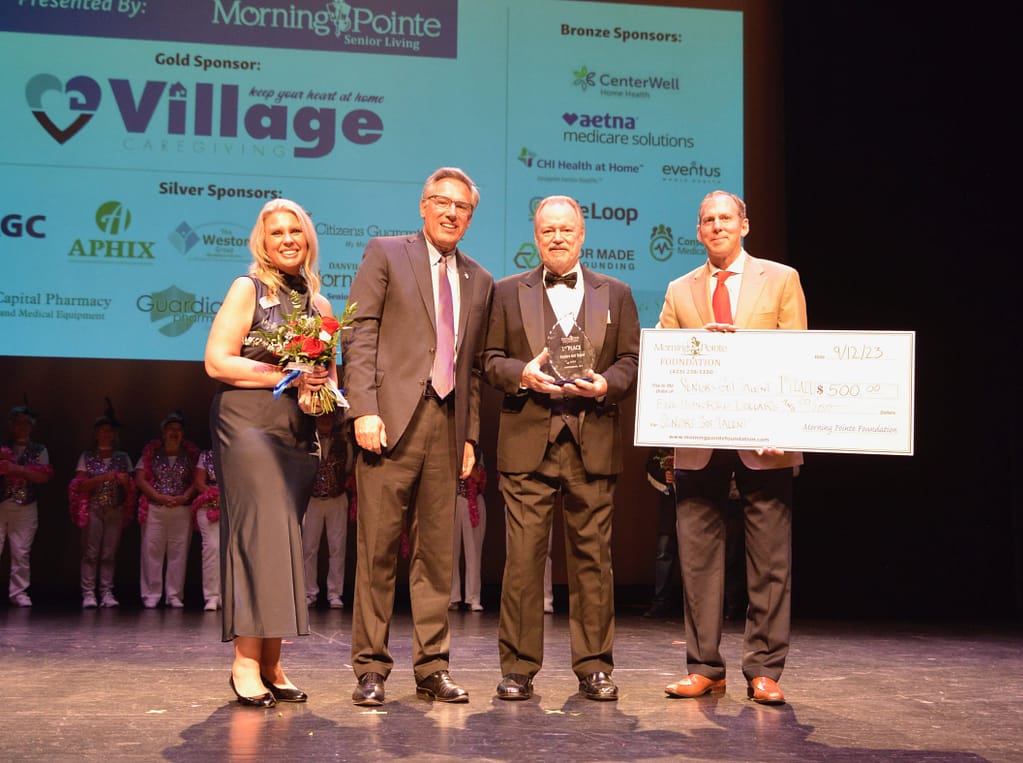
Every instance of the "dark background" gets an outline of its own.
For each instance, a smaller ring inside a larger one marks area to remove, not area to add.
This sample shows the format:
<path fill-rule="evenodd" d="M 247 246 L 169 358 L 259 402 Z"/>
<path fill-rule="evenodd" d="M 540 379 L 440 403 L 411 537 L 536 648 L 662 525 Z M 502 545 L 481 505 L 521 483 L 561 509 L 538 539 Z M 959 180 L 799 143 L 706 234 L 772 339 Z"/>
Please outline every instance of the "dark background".
<path fill-rule="evenodd" d="M 1023 614 L 1023 536 L 1015 469 L 1019 463 L 1017 362 L 1018 256 L 1011 250 L 1010 227 L 1019 217 L 1015 175 L 1019 85 L 1010 20 L 985 4 L 945 11 L 924 3 L 725 0 L 691 4 L 746 12 L 747 199 L 752 224 L 747 246 L 754 255 L 787 261 L 799 269 L 807 296 L 811 329 L 916 330 L 916 454 L 911 457 L 808 455 L 796 488 L 794 603 L 795 617 L 942 619 L 1019 619 Z M 166 413 L 178 407 L 189 417 L 188 435 L 204 448 L 208 443 L 205 412 L 214 387 L 198 364 L 6 357 L 0 360 L 0 406 L 17 404 L 25 393 L 41 415 L 36 438 L 48 445 L 58 476 L 40 492 L 40 528 L 33 554 L 33 595 L 38 603 L 78 600 L 79 537 L 67 518 L 66 486 L 78 455 L 91 441 L 91 425 L 109 394 L 123 423 L 122 446 L 135 459 Z M 614 550 L 622 607 L 645 599 L 652 583 L 657 496 L 644 480 L 645 451 L 635 449 L 619 484 Z M 495 472 L 490 471 L 484 577 L 490 606 L 503 568 L 503 526 Z M 123 604 L 137 606 L 138 524 L 127 529 L 118 565 L 118 591 Z M 489 389 L 484 397 L 484 452 L 493 464 L 497 396 Z M 198 537 L 194 538 L 186 604 L 200 605 Z M 559 529 L 555 549 L 555 582 L 565 583 Z M 696 108 L 713 108 L 718 92 L 711 80 Z M 0 591 L 6 590 L 8 554 L 0 562 Z"/>
<path fill-rule="evenodd" d="M 1009 238 L 1009 225 L 1018 219 L 1016 188 L 1009 188 L 1018 130 L 1013 127 L 1012 42 L 1007 22 L 987 4 L 941 8 L 925 3 L 840 2 L 787 2 L 783 4 L 788 254 L 806 284 L 812 328 L 914 329 L 917 333 L 916 456 L 909 458 L 810 456 L 798 486 L 794 604 L 799 614 L 933 618 L 1019 616 L 1023 613 L 1020 502 L 1015 485 L 1019 455 L 1018 360 L 1019 266 Z"/>

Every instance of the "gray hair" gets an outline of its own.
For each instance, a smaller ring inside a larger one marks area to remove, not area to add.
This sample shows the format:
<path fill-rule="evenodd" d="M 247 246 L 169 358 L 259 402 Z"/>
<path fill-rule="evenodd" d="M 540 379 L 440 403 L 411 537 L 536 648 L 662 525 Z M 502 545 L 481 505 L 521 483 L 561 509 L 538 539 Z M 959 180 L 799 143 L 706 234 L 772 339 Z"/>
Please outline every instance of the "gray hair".
<path fill-rule="evenodd" d="M 447 178 L 455 179 L 466 185 L 470 191 L 473 210 L 478 206 L 480 199 L 479 189 L 469 176 L 462 169 L 455 167 L 441 167 L 434 171 L 427 179 L 424 184 L 422 198 L 426 198 L 429 187 L 435 183 Z"/>
<path fill-rule="evenodd" d="M 740 219 L 747 219 L 747 210 L 746 205 L 742 198 L 735 194 L 724 190 L 714 190 L 706 195 L 701 202 L 698 212 L 698 226 L 702 221 L 702 210 L 706 203 L 716 196 L 726 196 L 733 200 L 739 211 L 740 215 Z"/>

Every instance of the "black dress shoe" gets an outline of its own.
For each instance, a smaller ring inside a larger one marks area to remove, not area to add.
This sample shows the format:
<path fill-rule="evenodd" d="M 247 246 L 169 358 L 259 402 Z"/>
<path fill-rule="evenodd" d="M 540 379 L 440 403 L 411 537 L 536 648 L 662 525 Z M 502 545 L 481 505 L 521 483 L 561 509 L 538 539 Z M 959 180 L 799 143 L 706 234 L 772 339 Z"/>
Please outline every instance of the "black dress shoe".
<path fill-rule="evenodd" d="M 262 675 L 261 679 L 265 687 L 268 688 L 274 699 L 283 702 L 294 702 L 298 703 L 307 701 L 308 697 L 307 693 L 296 688 L 280 687 L 276 686 Z"/>
<path fill-rule="evenodd" d="M 588 699 L 602 701 L 614 701 L 618 699 L 618 689 L 611 677 L 610 674 L 602 672 L 594 672 L 579 681 L 579 691 Z"/>
<path fill-rule="evenodd" d="M 423 699 L 454 703 L 468 702 L 468 693 L 451 680 L 447 670 L 441 670 L 433 673 L 421 680 L 417 681 L 417 696 Z"/>
<path fill-rule="evenodd" d="M 276 701 L 273 695 L 269 692 L 253 697 L 242 696 L 237 690 L 234 683 L 232 675 L 229 679 L 229 685 L 236 696 L 239 704 L 246 706 L 269 708 L 276 706 Z"/>
<path fill-rule="evenodd" d="M 496 692 L 497 698 L 504 700 L 526 700 L 531 698 L 533 692 L 532 679 L 526 675 L 513 673 L 509 673 L 503 677 L 502 681 L 498 684 Z"/>
<path fill-rule="evenodd" d="M 358 685 L 353 693 L 352 697 L 354 704 L 361 706 L 378 706 L 383 704 L 385 696 L 384 684 L 385 678 L 379 673 L 370 672 L 362 675 L 359 679 Z"/>

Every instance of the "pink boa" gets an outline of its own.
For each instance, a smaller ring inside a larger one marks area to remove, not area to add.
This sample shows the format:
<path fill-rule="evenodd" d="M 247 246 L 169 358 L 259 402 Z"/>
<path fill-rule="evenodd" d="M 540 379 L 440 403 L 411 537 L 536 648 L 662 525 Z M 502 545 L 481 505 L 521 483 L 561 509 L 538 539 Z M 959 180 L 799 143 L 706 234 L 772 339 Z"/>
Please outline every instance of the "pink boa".
<path fill-rule="evenodd" d="M 84 488 L 84 483 L 89 477 L 79 475 L 71 480 L 68 490 L 69 508 L 72 522 L 81 529 L 88 525 L 89 508 L 89 499 L 92 493 Z M 126 492 L 126 496 L 123 505 L 124 514 L 123 521 L 123 527 L 127 527 L 132 519 L 137 491 L 134 481 L 130 480 Z"/>
<path fill-rule="evenodd" d="M 45 475 L 47 480 L 51 479 L 54 473 L 54 469 L 51 464 L 26 463 L 21 465 L 22 468 L 32 472 L 40 473 Z M 9 461 L 15 461 L 13 450 L 6 446 L 0 446 L 0 460 Z M 8 484 L 14 486 L 21 486 L 26 480 L 22 477 L 3 475 Z"/>
<path fill-rule="evenodd" d="M 198 510 L 204 510 L 210 523 L 219 522 L 220 512 L 219 502 L 220 492 L 218 487 L 214 485 L 208 486 L 206 490 L 195 498 L 191 504 L 193 516 L 193 525 L 198 529 L 195 520 Z"/>

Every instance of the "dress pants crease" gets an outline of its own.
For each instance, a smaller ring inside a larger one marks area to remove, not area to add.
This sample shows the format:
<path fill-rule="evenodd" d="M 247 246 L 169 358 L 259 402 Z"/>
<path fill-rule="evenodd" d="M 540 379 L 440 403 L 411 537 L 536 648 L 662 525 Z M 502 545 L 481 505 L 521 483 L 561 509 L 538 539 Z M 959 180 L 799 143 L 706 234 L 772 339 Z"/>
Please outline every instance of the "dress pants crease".
<path fill-rule="evenodd" d="M 373 671 L 387 678 L 394 663 L 388 644 L 403 520 L 406 520 L 410 547 L 409 583 L 413 622 L 413 664 L 417 680 L 448 667 L 450 637 L 447 610 L 452 577 L 451 554 L 458 472 L 454 439 L 454 415 L 452 403 L 423 397 L 403 435 L 392 451 L 380 456 L 361 450 L 355 467 L 359 487 L 358 546 L 352 628 L 352 661 L 357 677 Z"/>
<path fill-rule="evenodd" d="M 503 586 L 512 585 L 506 596 L 503 590 L 499 631 L 502 671 L 532 675 L 539 670 L 543 652 L 543 573 L 553 512 L 559 493 L 564 495 L 563 512 L 570 611 L 569 624 L 573 671 L 580 677 L 596 672 L 613 671 L 614 610 L 612 565 L 610 555 L 615 477 L 586 474 L 578 447 L 572 437 L 559 437 L 547 445 L 546 455 L 536 471 L 528 474 L 502 474 L 502 490 L 508 510 L 508 559 Z M 520 564 L 529 566 L 527 575 L 511 574 Z"/>
<path fill-rule="evenodd" d="M 789 645 L 791 577 L 791 514 L 792 494 L 790 469 L 753 470 L 745 466 L 734 451 L 716 451 L 710 464 L 701 470 L 676 470 L 675 480 L 679 552 L 682 563 L 688 671 L 717 681 L 725 677 L 725 664 L 720 651 L 724 604 L 726 543 L 729 487 L 733 474 L 743 502 L 749 605 L 747 615 L 742 662 L 743 673 L 748 679 L 763 676 L 777 680 L 781 675 Z"/>

